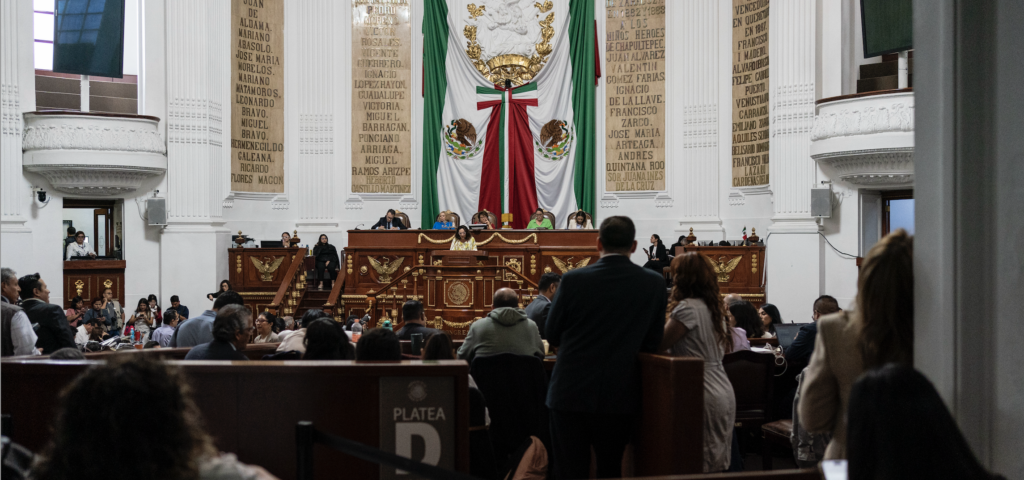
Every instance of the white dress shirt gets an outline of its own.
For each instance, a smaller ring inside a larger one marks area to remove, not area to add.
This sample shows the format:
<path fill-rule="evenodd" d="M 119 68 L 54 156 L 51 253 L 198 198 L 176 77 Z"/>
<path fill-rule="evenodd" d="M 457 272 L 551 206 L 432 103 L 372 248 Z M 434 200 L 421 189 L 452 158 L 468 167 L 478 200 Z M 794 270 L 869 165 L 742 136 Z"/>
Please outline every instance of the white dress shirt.
<path fill-rule="evenodd" d="M 24 311 L 18 311 L 13 317 L 11 327 L 11 336 L 15 355 L 40 355 L 39 351 L 36 347 L 36 343 L 38 339 L 29 319 Z"/>
<path fill-rule="evenodd" d="M 88 256 L 93 253 L 87 246 L 83 244 L 81 245 L 76 242 L 73 242 L 68 245 L 66 252 L 66 260 L 70 260 L 74 256 Z"/>

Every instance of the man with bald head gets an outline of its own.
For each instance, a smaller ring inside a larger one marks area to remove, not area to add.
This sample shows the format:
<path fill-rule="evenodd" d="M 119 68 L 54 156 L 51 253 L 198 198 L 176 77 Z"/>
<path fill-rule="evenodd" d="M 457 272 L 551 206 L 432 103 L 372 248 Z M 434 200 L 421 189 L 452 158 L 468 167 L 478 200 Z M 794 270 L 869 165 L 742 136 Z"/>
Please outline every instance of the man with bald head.
<path fill-rule="evenodd" d="M 458 351 L 458 357 L 472 363 L 473 358 L 478 355 L 491 355 L 503 353 L 509 353 L 521 355 L 533 355 L 543 359 L 544 349 L 536 322 L 527 317 L 525 310 L 519 308 L 519 297 L 513 289 L 503 288 L 495 292 L 492 303 L 494 309 L 485 317 L 476 321 L 471 325 L 463 344 Z"/>
<path fill-rule="evenodd" d="M 737 294 L 732 293 L 725 296 L 723 300 L 727 308 L 728 307 L 742 302 L 745 300 L 741 296 Z"/>

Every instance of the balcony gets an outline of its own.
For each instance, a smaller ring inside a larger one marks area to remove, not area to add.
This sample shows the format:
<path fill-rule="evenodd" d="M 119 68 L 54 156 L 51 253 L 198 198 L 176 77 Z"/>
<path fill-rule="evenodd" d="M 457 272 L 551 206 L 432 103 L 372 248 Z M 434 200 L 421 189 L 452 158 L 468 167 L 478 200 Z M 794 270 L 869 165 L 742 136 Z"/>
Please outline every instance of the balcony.
<path fill-rule="evenodd" d="M 159 118 L 149 116 L 55 111 L 24 113 L 25 125 L 23 141 L 23 166 L 26 171 L 42 175 L 55 190 L 75 196 L 101 196 L 124 195 L 136 191 L 146 179 L 164 174 L 167 168 L 166 146 L 158 131 Z"/>
<path fill-rule="evenodd" d="M 842 180 L 858 186 L 873 187 L 911 187 L 914 180 L 914 99 L 912 89 L 900 89 L 874 92 L 821 99 L 817 103 L 810 148 L 811 157 L 821 165 L 834 169 Z"/>

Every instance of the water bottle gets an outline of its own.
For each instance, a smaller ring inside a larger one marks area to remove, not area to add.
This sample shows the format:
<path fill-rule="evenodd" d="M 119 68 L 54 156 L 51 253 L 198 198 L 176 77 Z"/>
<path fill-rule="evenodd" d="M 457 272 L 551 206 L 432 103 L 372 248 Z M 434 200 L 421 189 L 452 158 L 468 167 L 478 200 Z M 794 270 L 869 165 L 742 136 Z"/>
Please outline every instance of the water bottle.
<path fill-rule="evenodd" d="M 353 323 L 351 327 L 352 337 L 352 342 L 358 342 L 359 338 L 361 337 L 362 329 L 361 323 L 358 320 Z"/>
<path fill-rule="evenodd" d="M 134 330 L 135 330 L 134 326 L 129 326 L 128 335 L 128 337 L 133 338 L 134 338 Z"/>

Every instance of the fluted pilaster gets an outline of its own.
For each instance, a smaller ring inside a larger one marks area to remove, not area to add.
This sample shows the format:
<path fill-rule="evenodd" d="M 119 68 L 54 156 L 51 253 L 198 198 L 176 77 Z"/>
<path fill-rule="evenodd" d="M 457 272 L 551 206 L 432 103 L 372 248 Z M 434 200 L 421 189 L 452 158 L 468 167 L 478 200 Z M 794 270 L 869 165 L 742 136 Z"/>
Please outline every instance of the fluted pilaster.
<path fill-rule="evenodd" d="M 302 187 L 298 189 L 295 196 L 298 204 L 299 223 L 337 223 L 334 217 L 335 195 L 340 180 L 336 168 L 334 134 L 334 92 L 337 88 L 334 66 L 339 60 L 335 58 L 335 31 L 343 32 L 335 26 L 335 8 L 350 8 L 349 3 L 339 3 L 332 0 L 312 0 L 295 4 L 295 12 L 299 28 L 292 30 L 297 46 L 292 51 L 297 53 L 296 70 L 303 73 L 298 76 L 296 94 L 291 98 L 298 98 L 298 158 Z"/>

